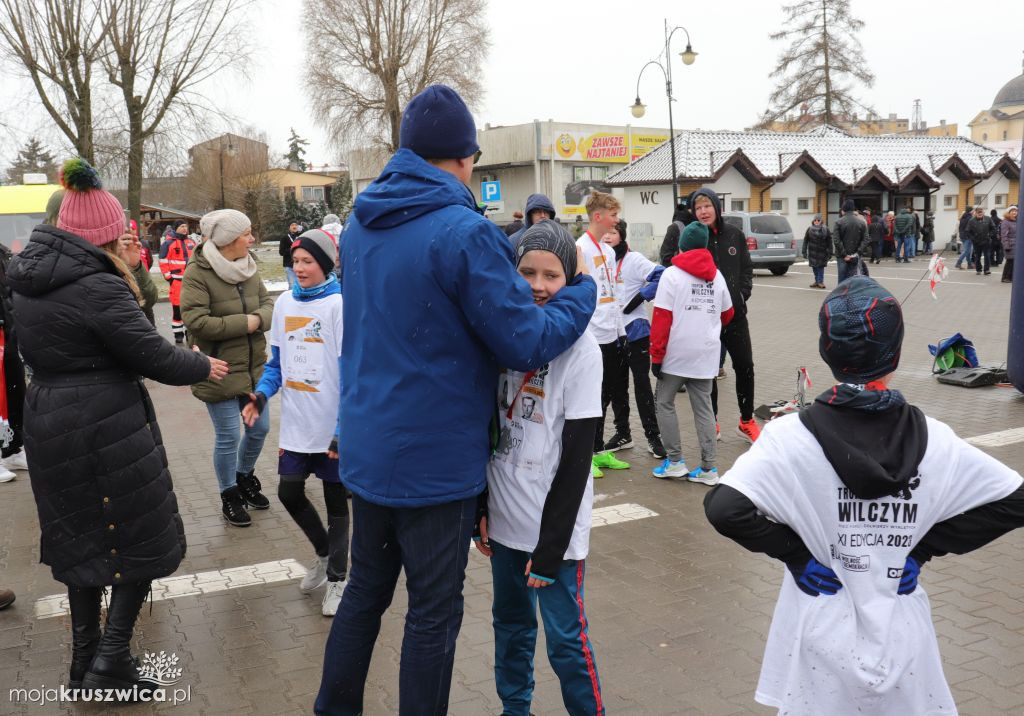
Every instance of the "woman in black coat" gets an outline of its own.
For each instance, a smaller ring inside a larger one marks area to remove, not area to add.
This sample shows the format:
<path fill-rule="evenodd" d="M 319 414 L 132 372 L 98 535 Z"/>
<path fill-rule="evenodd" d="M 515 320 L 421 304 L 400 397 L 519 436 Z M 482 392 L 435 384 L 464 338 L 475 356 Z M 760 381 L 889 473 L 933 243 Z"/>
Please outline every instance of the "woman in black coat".
<path fill-rule="evenodd" d="M 138 290 L 126 265 L 114 254 L 125 220 L 116 198 L 101 189 L 94 170 L 79 159 L 70 161 L 63 172 L 68 191 L 62 203 L 57 227 L 38 225 L 27 247 L 11 261 L 7 277 L 22 354 L 34 372 L 25 400 L 24 438 L 41 530 L 41 562 L 50 565 L 54 578 L 68 586 L 73 636 L 71 688 L 131 688 L 139 679 L 129 648 L 135 621 L 153 579 L 173 574 L 185 552 L 185 538 L 155 412 L 140 376 L 178 386 L 223 376 L 227 364 L 195 352 L 178 349 L 161 338 L 139 307 Z M 112 586 L 105 631 L 100 633 L 100 601 L 103 587 Z"/>
<path fill-rule="evenodd" d="M 816 214 L 811 225 L 807 230 L 805 234 L 802 252 L 812 270 L 814 277 L 814 282 L 810 284 L 810 288 L 825 288 L 824 279 L 824 270 L 832 256 L 832 242 L 829 229 L 822 221 L 820 214 Z"/>

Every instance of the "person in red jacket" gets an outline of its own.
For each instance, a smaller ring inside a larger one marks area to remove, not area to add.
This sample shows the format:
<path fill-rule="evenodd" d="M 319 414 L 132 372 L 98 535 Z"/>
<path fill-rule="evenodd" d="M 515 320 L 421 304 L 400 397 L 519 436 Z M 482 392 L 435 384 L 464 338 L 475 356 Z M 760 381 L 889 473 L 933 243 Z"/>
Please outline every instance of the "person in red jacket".
<path fill-rule="evenodd" d="M 183 273 L 195 247 L 195 243 L 188 235 L 188 223 L 180 220 L 175 226 L 174 233 L 167 235 L 160 249 L 160 266 L 164 279 L 169 282 L 169 298 L 172 308 L 172 319 L 171 324 L 175 342 L 179 344 L 184 343 L 185 333 L 185 327 L 181 316 L 180 303 L 181 284 Z"/>
<path fill-rule="evenodd" d="M 696 221 L 686 226 L 679 241 L 679 251 L 661 277 L 653 305 L 650 352 L 652 372 L 658 379 L 656 391 L 656 413 L 667 457 L 651 474 L 660 479 L 678 478 L 709 485 L 718 484 L 715 418 L 712 406 L 711 392 L 719 367 L 722 328 L 729 325 L 736 313 L 725 277 L 716 266 L 708 247 L 710 233 L 706 224 Z M 701 465 L 690 472 L 683 458 L 675 402 L 677 391 L 686 385 L 701 450 Z"/>

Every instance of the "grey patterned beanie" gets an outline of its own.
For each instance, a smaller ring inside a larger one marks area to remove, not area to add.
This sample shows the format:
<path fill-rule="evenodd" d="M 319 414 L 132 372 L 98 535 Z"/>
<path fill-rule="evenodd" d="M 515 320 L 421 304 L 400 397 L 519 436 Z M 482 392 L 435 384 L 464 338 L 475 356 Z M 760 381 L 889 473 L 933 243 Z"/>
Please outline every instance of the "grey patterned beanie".
<path fill-rule="evenodd" d="M 568 231 L 557 222 L 550 219 L 545 219 L 531 225 L 523 234 L 516 248 L 516 263 L 517 267 L 526 253 L 537 250 L 552 252 L 559 258 L 566 276 L 567 282 L 572 280 L 576 274 L 577 266 L 576 245 Z"/>

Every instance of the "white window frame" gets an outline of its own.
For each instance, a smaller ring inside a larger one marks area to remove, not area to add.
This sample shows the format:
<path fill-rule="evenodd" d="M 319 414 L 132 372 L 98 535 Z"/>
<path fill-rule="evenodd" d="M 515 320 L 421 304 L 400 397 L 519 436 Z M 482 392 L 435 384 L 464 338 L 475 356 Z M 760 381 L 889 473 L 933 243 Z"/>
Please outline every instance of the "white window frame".
<path fill-rule="evenodd" d="M 301 186 L 302 203 L 308 203 L 325 202 L 325 187 L 321 185 L 321 186 Z"/>
<path fill-rule="evenodd" d="M 788 214 L 789 212 L 788 198 L 771 198 L 769 204 L 769 209 L 770 211 L 782 214 Z M 780 208 L 776 209 L 774 206 L 777 201 Z"/>
<path fill-rule="evenodd" d="M 958 195 L 954 194 L 948 194 L 943 196 L 943 210 L 957 210 L 957 203 Z"/>
<path fill-rule="evenodd" d="M 1007 205 L 1007 194 L 994 194 L 994 208 L 1005 208 Z"/>
<path fill-rule="evenodd" d="M 734 199 L 730 199 L 730 207 L 729 211 L 736 212 L 744 212 L 748 211 L 749 199 L 744 198 L 740 199 L 732 198 Z M 740 204 L 740 208 L 737 208 L 736 204 Z"/>
<path fill-rule="evenodd" d="M 800 214 L 809 214 L 814 213 L 814 197 L 801 197 L 797 199 L 797 212 Z M 800 208 L 801 202 L 807 202 L 807 208 Z"/>
<path fill-rule="evenodd" d="M 983 208 L 987 208 L 988 194 L 976 194 L 975 199 L 973 205 L 974 208 L 982 207 Z"/>

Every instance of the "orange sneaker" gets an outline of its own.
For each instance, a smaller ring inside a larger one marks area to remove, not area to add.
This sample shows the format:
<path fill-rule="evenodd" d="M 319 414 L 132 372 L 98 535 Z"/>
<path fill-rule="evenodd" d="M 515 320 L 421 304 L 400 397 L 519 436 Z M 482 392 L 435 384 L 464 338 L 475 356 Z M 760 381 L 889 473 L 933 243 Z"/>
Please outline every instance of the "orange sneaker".
<path fill-rule="evenodd" d="M 737 433 L 743 438 L 752 444 L 760 435 L 760 428 L 754 419 L 746 421 L 741 420 L 737 428 Z"/>

